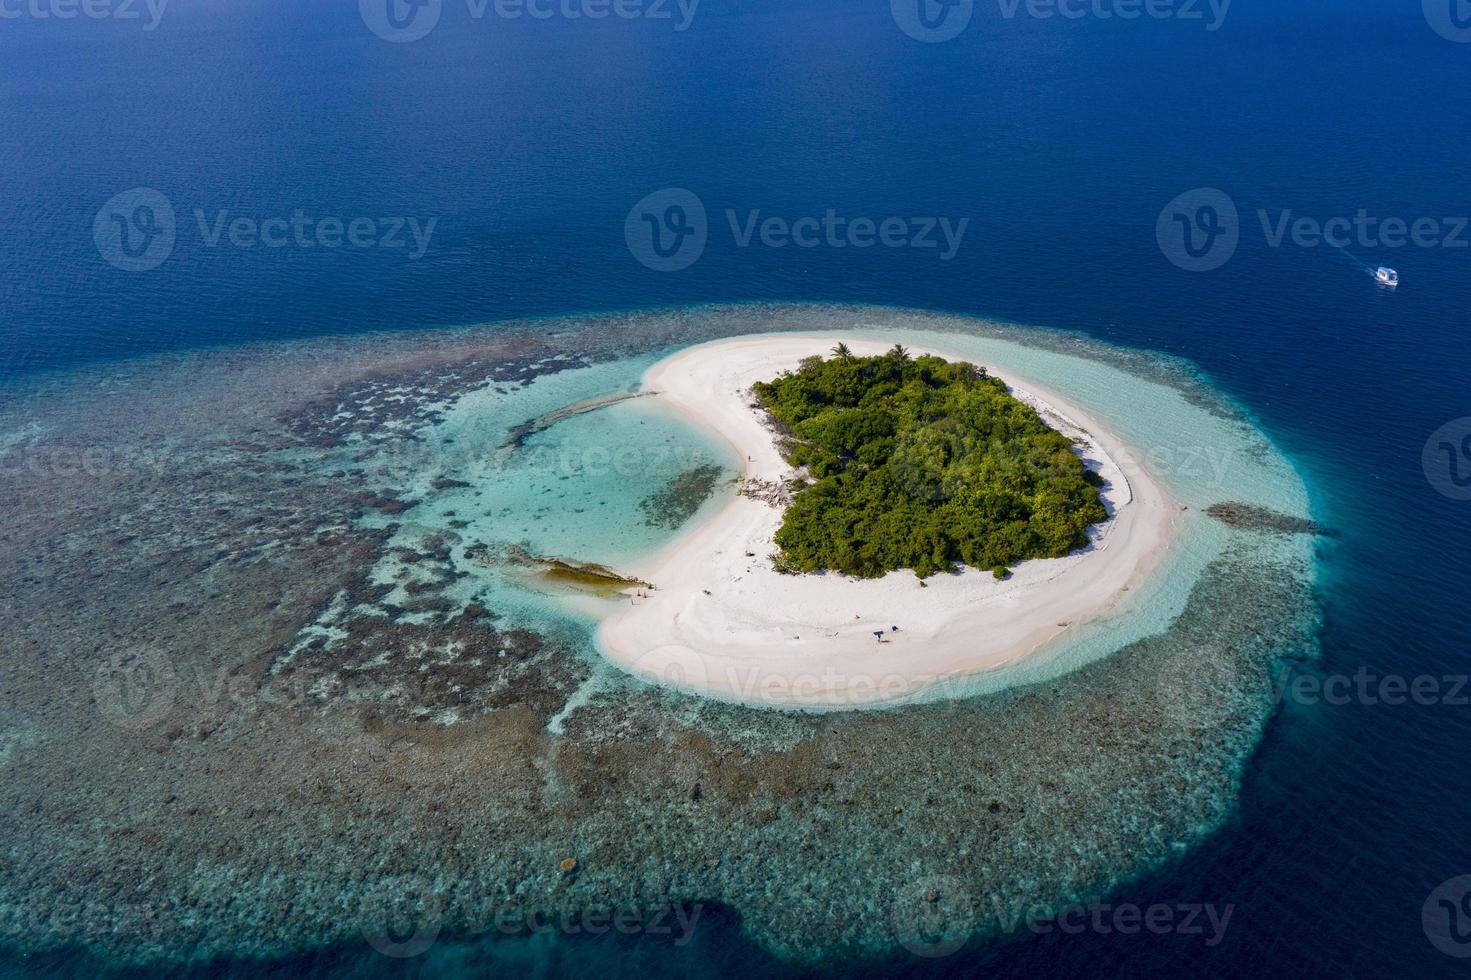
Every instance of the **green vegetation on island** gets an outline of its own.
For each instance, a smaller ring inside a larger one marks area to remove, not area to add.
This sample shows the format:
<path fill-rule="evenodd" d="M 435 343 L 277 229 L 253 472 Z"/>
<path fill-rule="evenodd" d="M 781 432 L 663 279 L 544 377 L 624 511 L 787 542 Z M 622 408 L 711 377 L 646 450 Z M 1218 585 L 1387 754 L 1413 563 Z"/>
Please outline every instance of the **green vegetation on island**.
<path fill-rule="evenodd" d="M 1033 409 L 1010 395 L 1004 384 L 976 365 L 929 356 L 912 357 L 899 345 L 879 357 L 856 357 L 840 343 L 829 360 L 814 356 L 772 381 L 755 383 L 753 390 L 781 433 L 781 450 L 792 465 L 805 469 L 812 482 L 798 482 L 776 538 L 779 568 L 791 572 L 833 571 L 873 578 L 901 568 L 912 569 L 921 579 L 961 564 L 993 570 L 1000 579 L 1011 565 L 1028 558 L 1059 557 L 1087 544 L 1086 528 L 1107 518 L 1099 493 L 1100 480 L 1072 450 L 1072 440 L 1046 425 Z"/>

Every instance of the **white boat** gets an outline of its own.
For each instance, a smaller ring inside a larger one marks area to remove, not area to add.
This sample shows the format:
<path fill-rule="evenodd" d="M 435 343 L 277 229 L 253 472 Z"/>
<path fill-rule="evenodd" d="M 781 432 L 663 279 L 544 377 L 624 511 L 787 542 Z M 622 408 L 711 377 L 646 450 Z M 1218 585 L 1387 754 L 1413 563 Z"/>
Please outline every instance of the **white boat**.
<path fill-rule="evenodd" d="M 1398 285 L 1399 281 L 1399 276 L 1396 270 L 1384 266 L 1380 266 L 1375 270 L 1374 275 L 1378 283 L 1393 287 Z"/>

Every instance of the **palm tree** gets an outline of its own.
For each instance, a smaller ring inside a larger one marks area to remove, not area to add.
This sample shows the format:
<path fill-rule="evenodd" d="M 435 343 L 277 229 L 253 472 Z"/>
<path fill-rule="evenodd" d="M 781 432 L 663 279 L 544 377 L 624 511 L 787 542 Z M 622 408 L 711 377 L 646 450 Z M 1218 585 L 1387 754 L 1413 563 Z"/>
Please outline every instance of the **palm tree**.
<path fill-rule="evenodd" d="M 840 361 L 847 362 L 852 358 L 852 353 L 849 347 L 844 343 L 841 342 L 830 350 Z"/>
<path fill-rule="evenodd" d="M 900 344 L 896 343 L 888 352 L 889 356 L 902 363 L 909 361 L 909 354 L 906 348 Z"/>

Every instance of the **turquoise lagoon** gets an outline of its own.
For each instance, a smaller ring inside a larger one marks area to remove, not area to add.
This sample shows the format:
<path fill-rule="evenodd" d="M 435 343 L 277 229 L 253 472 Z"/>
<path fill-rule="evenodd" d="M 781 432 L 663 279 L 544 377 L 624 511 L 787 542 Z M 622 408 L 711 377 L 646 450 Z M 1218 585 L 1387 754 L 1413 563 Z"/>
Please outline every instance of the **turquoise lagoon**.
<path fill-rule="evenodd" d="M 732 497 L 741 462 L 727 443 L 669 412 L 639 386 L 648 367 L 686 345 L 674 345 L 658 351 L 543 375 L 522 386 L 494 386 L 466 394 L 443 408 L 443 418 L 421 431 L 410 469 L 400 472 L 402 493 L 425 501 L 397 531 L 393 543 L 414 547 L 452 527 L 463 542 L 520 547 L 530 554 L 612 567 L 652 553 L 703 520 Z M 859 315 L 852 330 L 831 330 L 832 340 L 863 338 L 940 349 L 1033 381 L 1066 397 L 1112 430 L 1182 506 L 1176 537 L 1148 582 L 1107 615 L 1087 622 L 1022 662 L 940 685 L 921 696 L 925 700 L 967 697 L 1047 680 L 1097 660 L 1139 639 L 1164 633 L 1181 613 L 1203 570 L 1232 546 L 1265 549 L 1261 557 L 1298 567 L 1305 586 L 1313 580 L 1313 540 L 1303 535 L 1241 536 L 1203 511 L 1221 502 L 1244 503 L 1294 517 L 1309 517 L 1308 492 L 1289 460 L 1244 416 L 1200 387 L 1170 383 L 1182 368 L 1172 364 L 1158 380 L 1119 360 L 1056 350 L 1061 333 L 1013 330 L 1047 346 L 990 336 L 868 323 Z M 566 639 L 591 653 L 591 633 L 610 601 L 529 587 L 526 578 L 465 557 L 464 548 L 454 551 L 462 574 L 457 597 L 500 612 L 506 624 Z M 726 475 L 686 524 L 675 529 L 648 519 L 647 503 L 684 471 L 713 463 Z M 508 447 L 518 427 L 573 406 L 608 404 L 568 415 Z M 623 677 L 594 655 L 593 686 Z M 404 581 L 391 558 L 374 575 L 378 582 Z M 465 484 L 436 490 L 435 480 Z M 1155 370 L 1166 369 L 1166 358 L 1152 358 Z M 925 323 L 925 314 L 911 314 L 910 322 Z"/>
<path fill-rule="evenodd" d="M 541 375 L 526 385 L 494 385 L 465 394 L 441 407 L 441 417 L 405 449 L 377 454 L 366 466 L 402 496 L 424 501 L 402 517 L 371 513 L 365 524 L 397 527 L 371 581 L 397 586 L 385 599 L 392 604 L 407 601 L 408 587 L 420 577 L 413 565 L 394 558 L 393 546 L 418 549 L 450 531 L 462 545 L 450 552 L 461 577 L 448 592 L 463 605 L 477 603 L 495 612 L 504 628 L 525 628 L 589 652 L 598 610 L 614 600 L 545 587 L 512 563 L 487 563 L 466 552 L 477 543 L 500 553 L 511 547 L 529 556 L 617 568 L 664 545 L 679 531 L 657 512 L 658 496 L 683 474 L 700 467 L 719 467 L 717 489 L 694 512 L 691 523 L 726 501 L 741 464 L 730 447 L 638 396 L 642 373 L 666 353 L 661 352 Z M 590 401 L 601 407 L 573 413 L 518 439 L 517 430 L 544 417 Z M 590 689 L 623 677 L 594 656 Z"/>

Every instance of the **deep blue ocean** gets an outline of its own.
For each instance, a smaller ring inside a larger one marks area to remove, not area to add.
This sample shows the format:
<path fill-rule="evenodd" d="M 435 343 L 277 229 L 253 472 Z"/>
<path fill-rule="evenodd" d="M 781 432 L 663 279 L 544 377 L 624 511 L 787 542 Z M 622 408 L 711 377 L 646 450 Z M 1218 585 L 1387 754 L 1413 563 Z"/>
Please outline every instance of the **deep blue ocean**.
<path fill-rule="evenodd" d="M 114 16 L 57 18 L 67 0 L 0 0 L 0 371 L 29 372 L 204 345 L 709 302 L 811 300 L 932 307 L 1073 330 L 1190 359 L 1253 414 L 1304 473 L 1320 520 L 1340 533 L 1320 546 L 1325 674 L 1448 678 L 1470 672 L 1471 493 L 1458 486 L 1471 465 L 1471 205 L 1471 11 L 1454 0 L 1237 0 L 1220 16 L 1202 1 L 1191 17 L 1099 17 L 1129 4 L 1073 5 L 1084 17 L 1032 17 L 1026 4 L 977 0 L 964 31 L 944 42 L 912 38 L 887 0 L 703 0 L 688 20 L 671 0 L 667 18 L 474 17 L 464 0 L 446 0 L 426 37 L 397 43 L 375 35 L 355 0 L 172 0 L 155 22 L 147 4 L 101 3 Z M 1435 947 L 1421 924 L 1422 905 L 1441 882 L 1471 872 L 1471 708 L 1463 693 L 1429 703 L 1284 704 L 1250 770 L 1233 823 L 1172 867 L 1124 889 L 1118 900 L 1234 903 L 1230 930 L 1214 948 L 1184 935 L 1054 935 L 864 968 L 879 976 L 1422 976 L 1463 974 L 1466 962 Z M 536 954 L 542 975 L 704 976 L 781 971 L 726 923 L 678 950 L 654 940 L 564 938 Z M 279 964 L 219 964 L 204 975 L 487 975 L 474 950 L 432 962 L 399 962 L 356 947 Z M 758 225 L 831 213 L 848 231 L 804 248 Z M 928 218 L 969 221 L 953 255 L 914 243 Z M 65 957 L 10 962 L 6 973 L 73 977 L 97 965 Z M 858 219 L 900 218 L 907 245 L 859 245 Z M 694 235 L 705 247 L 690 265 L 629 245 L 654 228 L 665 252 Z M 1311 226 L 1364 215 L 1345 250 L 1312 241 Z M 707 213 L 703 234 L 686 201 L 655 192 L 684 188 Z M 1378 287 L 1363 265 L 1397 268 L 1399 288 Z"/>

